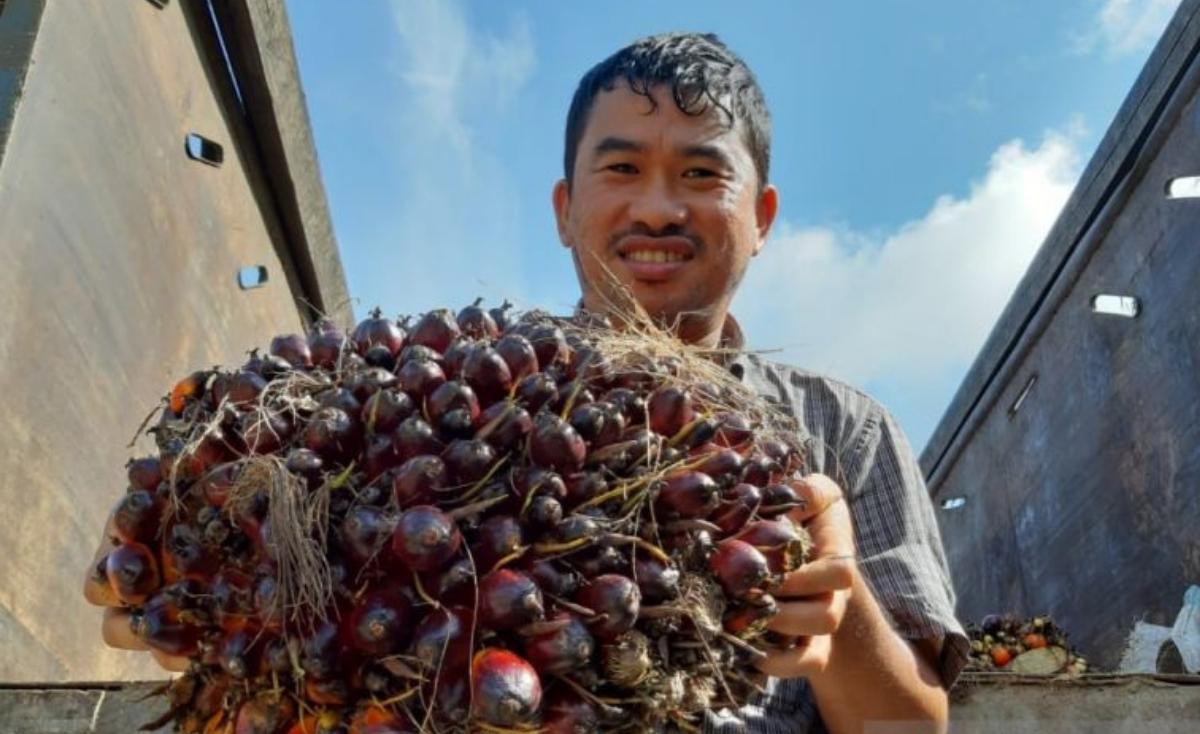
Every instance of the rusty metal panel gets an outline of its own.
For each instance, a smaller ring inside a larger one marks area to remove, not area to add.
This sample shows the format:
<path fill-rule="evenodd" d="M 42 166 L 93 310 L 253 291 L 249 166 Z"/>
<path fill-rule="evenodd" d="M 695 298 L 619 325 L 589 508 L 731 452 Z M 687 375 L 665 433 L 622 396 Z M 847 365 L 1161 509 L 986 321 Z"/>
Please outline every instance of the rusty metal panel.
<path fill-rule="evenodd" d="M 198 37 L 203 29 L 182 3 L 47 0 L 0 169 L 0 397 L 0 503 L 10 519 L 0 525 L 0 681 L 129 679 L 160 676 L 143 655 L 105 650 L 99 640 L 99 612 L 81 600 L 81 579 L 109 507 L 123 489 L 122 465 L 131 452 L 126 445 L 144 414 L 178 377 L 195 368 L 241 362 L 248 347 L 262 344 L 276 331 L 301 329 L 298 299 L 276 219 L 242 123 L 220 88 L 225 70 L 215 65 Z M 223 145 L 223 161 L 212 167 L 185 155 L 185 137 L 193 132 Z M 265 265 L 269 279 L 263 287 L 241 291 L 235 277 L 240 267 Z"/>
<path fill-rule="evenodd" d="M 1141 153 L 1128 163 L 1110 196 L 1098 204 L 1093 223 L 1052 293 L 1038 307 L 1007 368 L 1010 375 L 970 436 L 940 470 L 931 487 L 939 501 L 964 497 L 961 507 L 943 510 L 940 518 L 964 619 L 992 612 L 1051 613 L 1088 657 L 1102 666 L 1116 665 L 1135 619 L 1170 625 L 1188 584 L 1200 581 L 1200 288 L 1200 198 L 1168 198 L 1170 181 L 1200 174 L 1200 41 L 1194 42 L 1176 83 L 1141 129 Z M 1100 294 L 1137 299 L 1138 313 L 1131 317 L 1094 312 L 1093 299 Z"/>

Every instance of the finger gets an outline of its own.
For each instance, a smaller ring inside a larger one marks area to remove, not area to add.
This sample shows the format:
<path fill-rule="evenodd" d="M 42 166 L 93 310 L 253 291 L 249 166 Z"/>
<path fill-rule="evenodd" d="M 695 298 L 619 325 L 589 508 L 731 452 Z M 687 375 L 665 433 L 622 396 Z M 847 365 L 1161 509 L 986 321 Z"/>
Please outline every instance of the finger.
<path fill-rule="evenodd" d="M 843 493 L 839 485 L 826 475 L 820 474 L 810 474 L 798 480 L 792 481 L 791 485 L 797 496 L 800 506 L 791 512 L 790 516 L 798 522 L 804 522 L 820 514 L 832 505 L 843 499 Z"/>
<path fill-rule="evenodd" d="M 832 555 L 805 563 L 792 572 L 785 574 L 779 586 L 773 593 L 777 599 L 793 597 L 806 597 L 819 594 L 850 589 L 853 583 L 855 568 L 855 558 L 851 555 Z"/>
<path fill-rule="evenodd" d="M 785 650 L 772 651 L 754 663 L 763 672 L 770 676 L 780 678 L 793 678 L 809 676 L 822 670 L 828 658 L 831 647 L 831 636 L 823 635 L 800 640 L 795 647 Z"/>
<path fill-rule="evenodd" d="M 150 652 L 158 664 L 169 672 L 183 672 L 188 669 L 190 662 L 188 658 L 180 656 L 171 655 L 150 647 Z"/>
<path fill-rule="evenodd" d="M 845 594 L 831 593 L 812 599 L 797 601 L 778 601 L 778 613 L 769 621 L 768 628 L 785 635 L 796 636 L 830 635 L 837 630 L 844 616 L 846 604 Z"/>
<path fill-rule="evenodd" d="M 100 572 L 101 565 L 109 552 L 113 547 L 111 539 L 114 534 L 114 523 L 113 516 L 110 512 L 109 517 L 99 544 L 90 563 L 85 571 L 84 590 L 85 599 L 91 604 L 99 606 L 118 606 L 120 601 L 110 587 L 104 574 Z"/>
<path fill-rule="evenodd" d="M 107 645 L 116 648 L 130 650 L 146 650 L 150 647 L 132 631 L 131 623 L 131 614 L 127 609 L 111 608 L 105 609 L 102 625 L 102 638 Z"/>

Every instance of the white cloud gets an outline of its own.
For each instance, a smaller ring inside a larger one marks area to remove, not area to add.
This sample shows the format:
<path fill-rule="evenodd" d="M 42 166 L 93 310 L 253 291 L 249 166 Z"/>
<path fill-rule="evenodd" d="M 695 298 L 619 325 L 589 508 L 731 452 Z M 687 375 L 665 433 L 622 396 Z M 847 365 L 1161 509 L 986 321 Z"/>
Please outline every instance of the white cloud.
<path fill-rule="evenodd" d="M 1092 26 L 1086 31 L 1075 36 L 1072 45 L 1074 52 L 1087 53 L 1102 47 L 1109 55 L 1120 56 L 1143 50 L 1157 41 L 1180 4 L 1180 0 L 1105 0 L 1093 19 Z"/>
<path fill-rule="evenodd" d="M 881 236 L 828 227 L 794 227 L 784 223 L 751 266 L 734 307 L 753 348 L 782 350 L 773 358 L 831 374 L 861 386 L 877 386 L 931 396 L 924 422 L 935 421 L 970 361 L 974 358 L 1071 192 L 1080 172 L 1079 129 L 1048 133 L 1035 149 L 1016 139 L 994 151 L 983 179 L 973 183 L 967 196 L 940 195 L 925 215 Z"/>
<path fill-rule="evenodd" d="M 391 6 L 398 52 L 388 67 L 395 84 L 392 105 L 381 110 L 385 117 L 362 124 L 390 126 L 393 158 L 387 164 L 397 175 L 394 207 L 380 218 L 366 242 L 348 244 L 373 252 L 371 272 L 357 274 L 357 291 L 374 295 L 389 312 L 418 313 L 436 305 L 461 306 L 477 295 L 496 300 L 522 292 L 520 266 L 509 258 L 487 257 L 497 250 L 512 252 L 520 246 L 519 196 L 499 153 L 487 139 L 512 108 L 537 66 L 529 17 L 514 12 L 501 32 L 487 33 L 474 26 L 463 2 L 445 0 L 394 0 Z M 361 303 L 360 312 L 376 304 Z"/>

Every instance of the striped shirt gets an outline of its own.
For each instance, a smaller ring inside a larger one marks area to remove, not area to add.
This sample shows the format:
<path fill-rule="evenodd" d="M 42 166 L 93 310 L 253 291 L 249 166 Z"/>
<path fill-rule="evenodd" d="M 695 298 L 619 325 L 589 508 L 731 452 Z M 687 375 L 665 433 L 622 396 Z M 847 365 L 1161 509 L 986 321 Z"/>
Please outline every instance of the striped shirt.
<path fill-rule="evenodd" d="M 811 461 L 808 471 L 830 475 L 843 489 L 853 518 L 860 571 L 898 633 L 906 639 L 933 639 L 943 641 L 939 670 L 943 684 L 949 690 L 965 665 L 970 644 L 955 616 L 955 597 L 935 515 L 916 457 L 894 418 L 870 396 L 840 381 L 798 369 L 774 363 L 752 354 L 738 357 L 729 364 L 732 373 L 766 399 L 777 404 L 797 418 Z M 736 712 L 710 712 L 704 730 L 716 734 L 794 734 L 826 731 L 806 679 L 769 679 L 765 694 Z M 726 342 L 742 343 L 740 331 L 731 317 L 727 324 Z"/>

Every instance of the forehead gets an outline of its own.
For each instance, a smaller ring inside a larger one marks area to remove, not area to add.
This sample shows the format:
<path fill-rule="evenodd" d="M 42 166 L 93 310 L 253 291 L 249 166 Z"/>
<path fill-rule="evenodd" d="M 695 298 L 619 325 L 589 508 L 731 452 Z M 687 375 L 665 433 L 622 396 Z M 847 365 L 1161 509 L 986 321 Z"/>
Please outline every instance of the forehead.
<path fill-rule="evenodd" d="M 634 91 L 622 80 L 611 90 L 601 91 L 594 100 L 581 141 L 581 154 L 590 154 L 590 149 L 598 141 L 608 137 L 617 137 L 634 141 L 650 147 L 661 145 L 672 149 L 683 145 L 700 143 L 725 147 L 731 155 L 750 157 L 735 125 L 730 125 L 726 114 L 710 103 L 701 114 L 689 114 L 679 109 L 668 87 L 660 85 L 649 89 L 653 102 L 644 95 Z"/>

